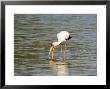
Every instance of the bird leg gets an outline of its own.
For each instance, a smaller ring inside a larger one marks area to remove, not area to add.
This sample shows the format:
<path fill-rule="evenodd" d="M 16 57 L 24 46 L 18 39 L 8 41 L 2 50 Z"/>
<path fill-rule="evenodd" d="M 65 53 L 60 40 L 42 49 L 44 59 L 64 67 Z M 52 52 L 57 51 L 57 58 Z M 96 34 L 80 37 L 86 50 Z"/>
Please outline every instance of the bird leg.
<path fill-rule="evenodd" d="M 66 59 L 66 45 L 67 45 L 65 41 L 64 48 L 64 62 Z"/>
<path fill-rule="evenodd" d="M 60 61 L 62 61 L 62 45 L 61 43 L 61 47 L 60 56 Z"/>

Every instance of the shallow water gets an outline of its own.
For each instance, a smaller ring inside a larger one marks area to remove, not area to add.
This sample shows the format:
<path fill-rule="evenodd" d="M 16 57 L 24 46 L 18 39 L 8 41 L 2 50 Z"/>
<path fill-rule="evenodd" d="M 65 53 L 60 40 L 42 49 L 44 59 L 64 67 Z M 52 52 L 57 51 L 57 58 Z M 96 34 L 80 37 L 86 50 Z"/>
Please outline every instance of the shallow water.
<path fill-rule="evenodd" d="M 62 15 L 64 14 L 58 14 L 54 15 L 52 14 L 48 15 L 44 14 L 45 15 L 37 14 L 33 14 L 35 15 L 30 14 L 24 15 L 26 14 L 15 14 L 14 17 L 14 75 L 17 76 L 57 76 L 57 75 L 61 76 L 65 75 L 66 76 L 96 76 L 97 74 L 97 15 L 95 14 L 68 14 Z M 50 43 L 57 40 L 56 34 L 63 30 L 65 30 L 69 32 L 72 37 L 73 38 L 69 40 L 68 45 L 66 52 L 66 62 L 61 62 L 59 61 L 60 55 L 60 46 L 59 46 L 55 49 L 55 53 L 54 58 L 55 59 L 54 63 L 50 62 L 48 54 L 49 50 L 49 47 Z"/>

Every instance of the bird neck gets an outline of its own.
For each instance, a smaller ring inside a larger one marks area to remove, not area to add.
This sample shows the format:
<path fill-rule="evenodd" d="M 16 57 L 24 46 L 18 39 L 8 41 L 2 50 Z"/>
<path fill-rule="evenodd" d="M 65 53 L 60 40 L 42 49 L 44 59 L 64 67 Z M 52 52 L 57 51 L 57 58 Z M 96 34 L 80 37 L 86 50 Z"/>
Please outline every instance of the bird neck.
<path fill-rule="evenodd" d="M 58 45 L 62 42 L 60 42 L 58 40 L 57 45 Z"/>
<path fill-rule="evenodd" d="M 53 42 L 53 45 L 56 46 L 60 44 L 62 42 L 57 41 L 59 42 Z"/>

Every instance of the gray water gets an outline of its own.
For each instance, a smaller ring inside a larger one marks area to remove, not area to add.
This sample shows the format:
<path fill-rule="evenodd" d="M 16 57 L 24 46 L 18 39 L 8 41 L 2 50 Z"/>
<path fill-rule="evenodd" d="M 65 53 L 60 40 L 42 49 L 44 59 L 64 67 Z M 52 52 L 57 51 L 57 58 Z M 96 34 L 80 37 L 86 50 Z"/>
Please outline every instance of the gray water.
<path fill-rule="evenodd" d="M 17 76 L 96 76 L 97 74 L 97 15 L 95 14 L 25 14 L 15 14 L 14 17 L 14 75 Z M 68 44 L 66 52 L 66 62 L 60 62 L 60 47 L 59 45 L 56 49 L 55 47 L 54 59 L 54 63 L 51 63 L 51 62 L 48 55 L 49 51 L 50 43 L 54 41 L 57 41 L 57 37 L 56 34 L 61 31 L 65 31 L 64 30 L 69 32 L 72 37 L 73 38 L 68 41 Z"/>

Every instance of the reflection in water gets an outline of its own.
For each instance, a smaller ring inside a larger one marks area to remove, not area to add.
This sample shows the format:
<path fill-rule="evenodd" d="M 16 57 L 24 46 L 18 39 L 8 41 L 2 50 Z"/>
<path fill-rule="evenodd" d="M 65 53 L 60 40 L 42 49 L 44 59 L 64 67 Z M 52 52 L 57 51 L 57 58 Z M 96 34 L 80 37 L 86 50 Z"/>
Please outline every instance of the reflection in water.
<path fill-rule="evenodd" d="M 68 67 L 68 63 L 66 62 L 60 62 L 62 61 L 55 62 L 52 60 L 49 61 L 50 65 L 51 69 L 52 67 L 53 73 L 54 71 L 56 75 L 61 76 L 69 75 Z"/>
<path fill-rule="evenodd" d="M 55 68 L 56 66 L 57 71 L 57 75 L 68 75 L 69 74 L 68 71 L 68 64 L 64 62 L 57 62 Z"/>
<path fill-rule="evenodd" d="M 50 60 L 49 63 L 51 65 L 55 64 L 54 63 L 54 60 Z"/>

